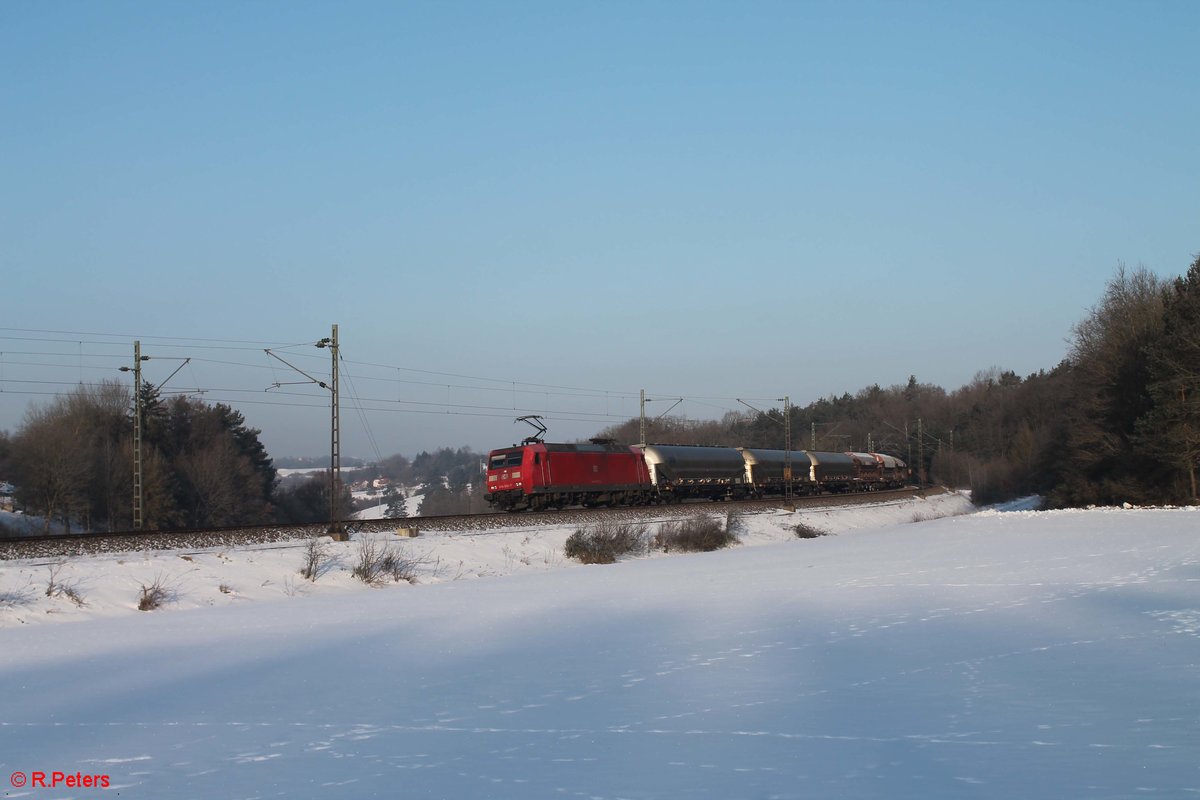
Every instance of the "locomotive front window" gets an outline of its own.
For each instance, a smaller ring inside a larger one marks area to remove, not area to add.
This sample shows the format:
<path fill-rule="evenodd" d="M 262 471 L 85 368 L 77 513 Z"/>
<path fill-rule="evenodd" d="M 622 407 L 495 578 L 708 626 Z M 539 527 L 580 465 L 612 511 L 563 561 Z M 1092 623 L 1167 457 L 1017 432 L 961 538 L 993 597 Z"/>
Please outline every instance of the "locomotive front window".
<path fill-rule="evenodd" d="M 499 469 L 517 466 L 521 466 L 523 459 L 523 451 L 519 450 L 506 453 L 500 453 L 492 456 L 489 463 L 489 469 Z"/>

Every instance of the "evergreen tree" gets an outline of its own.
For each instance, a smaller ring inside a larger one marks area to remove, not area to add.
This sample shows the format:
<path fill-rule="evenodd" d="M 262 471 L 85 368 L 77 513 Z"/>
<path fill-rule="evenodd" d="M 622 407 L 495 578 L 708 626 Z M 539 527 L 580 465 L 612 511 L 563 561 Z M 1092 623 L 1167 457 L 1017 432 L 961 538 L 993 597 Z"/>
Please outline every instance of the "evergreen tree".
<path fill-rule="evenodd" d="M 1164 307 L 1162 336 L 1147 349 L 1150 375 L 1149 393 L 1154 407 L 1138 422 L 1142 443 L 1165 466 L 1161 483 L 1169 489 L 1169 500 L 1197 502 L 1197 469 L 1200 462 L 1200 255 L 1196 255 L 1186 275 L 1174 281 Z"/>
<path fill-rule="evenodd" d="M 406 498 L 403 490 L 397 488 L 389 484 L 384 493 L 384 498 L 386 502 L 385 517 L 395 519 L 408 517 L 406 505 Z"/>
<path fill-rule="evenodd" d="M 152 385 L 145 383 L 142 388 L 144 518 L 147 527 L 169 528 L 245 524 L 270 520 L 274 515 L 271 500 L 275 482 L 275 469 L 258 437 L 260 431 L 246 426 L 243 415 L 224 404 L 211 405 L 182 395 L 164 402 Z"/>
<path fill-rule="evenodd" d="M 1154 502 L 1161 494 L 1154 472 L 1159 463 L 1135 441 L 1137 424 L 1153 407 L 1147 351 L 1162 335 L 1166 283 L 1142 267 L 1129 274 L 1122 265 L 1107 287 L 1105 295 L 1085 320 L 1075 326 L 1071 355 L 1073 384 L 1065 418 L 1068 428 L 1067 457 L 1074 468 L 1054 494 L 1055 505 L 1082 505 L 1091 503 Z"/>
<path fill-rule="evenodd" d="M 419 509 L 419 516 L 434 516 L 464 514 L 470 513 L 470 495 L 463 489 L 450 489 L 440 485 L 438 486 L 425 486 L 424 497 Z"/>

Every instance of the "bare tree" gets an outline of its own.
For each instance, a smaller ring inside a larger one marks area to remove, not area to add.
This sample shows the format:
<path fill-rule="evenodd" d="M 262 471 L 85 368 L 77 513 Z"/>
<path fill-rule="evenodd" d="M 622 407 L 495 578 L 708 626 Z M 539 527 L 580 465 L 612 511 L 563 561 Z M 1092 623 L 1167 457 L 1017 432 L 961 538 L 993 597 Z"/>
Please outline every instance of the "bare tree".
<path fill-rule="evenodd" d="M 44 529 L 49 532 L 53 519 L 60 518 L 70 531 L 72 515 L 85 507 L 85 482 L 91 473 L 81 421 L 71 417 L 67 404 L 60 399 L 48 407 L 28 409 L 21 429 L 13 443 L 17 472 L 19 496 L 23 505 L 44 517 Z"/>

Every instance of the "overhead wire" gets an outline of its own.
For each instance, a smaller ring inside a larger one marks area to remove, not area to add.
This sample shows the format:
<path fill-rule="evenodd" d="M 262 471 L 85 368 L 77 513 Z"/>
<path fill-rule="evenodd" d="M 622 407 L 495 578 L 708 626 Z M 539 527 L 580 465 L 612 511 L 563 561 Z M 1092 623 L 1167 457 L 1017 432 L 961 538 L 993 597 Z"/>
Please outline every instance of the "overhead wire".
<path fill-rule="evenodd" d="M 507 412 L 537 413 L 556 419 L 598 423 L 629 418 L 624 413 L 613 413 L 611 409 L 600 412 L 596 412 L 528 405 L 522 406 L 457 403 L 448 401 L 410 400 L 363 396 L 352 386 L 354 397 L 362 411 L 395 411 L 432 414 L 447 413 L 506 412 L 505 414 L 489 414 L 485 416 L 507 416 Z M 325 404 L 301 404 L 279 401 L 251 400 L 245 397 L 231 398 L 222 395 L 258 395 L 261 390 L 232 387 L 204 387 L 192 372 L 195 387 L 182 387 L 165 393 L 205 394 L 214 402 L 263 405 L 321 407 Z M 2 383 L 10 385 L 100 388 L 105 382 L 87 381 L 80 382 L 24 379 L 4 377 Z M 0 386 L 0 391 L 47 396 L 69 396 L 71 391 L 22 391 Z M 296 391 L 274 390 L 272 397 L 316 398 L 320 395 Z"/>
<path fill-rule="evenodd" d="M 84 336 L 99 336 L 108 338 L 149 341 L 156 339 L 183 341 L 213 342 L 244 345 L 270 346 L 277 347 L 286 345 L 278 342 L 229 339 L 205 337 L 186 337 L 153 335 L 119 334 L 100 332 L 68 331 L 45 329 L 31 329 L 0 326 L 0 331 L 11 331 L 21 333 L 47 333 L 57 335 Z M 0 338 L 10 338 L 1 334 Z"/>
<path fill-rule="evenodd" d="M 619 407 L 640 397 L 638 392 L 599 389 L 556 383 L 542 383 L 342 358 L 341 364 L 388 370 L 395 376 L 381 376 L 346 373 L 353 397 L 351 405 L 359 415 L 372 446 L 378 452 L 378 443 L 370 429 L 366 413 L 389 412 L 495 417 L 503 417 L 512 412 L 539 413 L 557 421 L 571 421 L 598 424 L 628 418 L 625 414 L 613 413 L 614 402 Z M 36 350 L 0 352 L 0 392 L 53 396 L 71 393 L 19 390 L 11 386 L 98 386 L 102 384 L 83 380 L 85 371 L 110 370 L 112 361 L 129 357 L 121 353 L 87 352 L 83 346 L 124 347 L 128 342 L 110 341 L 131 336 L 119 334 L 0 327 L 0 339 L 74 345 L 77 352 Z M 323 355 L 298 349 L 313 346 L 317 342 L 279 343 L 245 340 L 195 337 L 153 336 L 140 339 L 145 347 L 159 345 L 168 352 L 151 356 L 155 359 L 185 358 L 169 354 L 171 350 L 263 350 L 263 344 L 290 351 L 289 358 L 325 359 Z M 205 388 L 190 364 L 188 374 L 197 387 L 186 392 L 208 394 L 215 402 L 298 407 L 321 407 L 317 404 L 245 398 L 217 399 L 214 395 L 245 395 L 262 391 L 235 387 Z M 13 377 L 12 368 L 66 369 L 75 366 L 79 372 L 80 382 L 24 380 Z M 267 371 L 277 379 L 277 369 L 268 357 L 265 364 L 189 355 L 194 363 Z M 551 397 L 563 399 L 605 399 L 604 413 L 551 407 Z M 700 406 L 726 412 L 737 409 L 705 401 L 730 402 L 737 398 L 701 395 L 697 396 L 656 391 L 652 394 L 679 397 Z M 506 398 L 503 404 L 452 402 L 451 391 L 490 393 L 502 392 Z M 446 401 L 404 399 L 399 388 L 405 386 L 447 389 Z M 364 381 L 398 386 L 395 398 L 363 397 L 356 384 Z M 99 340 L 17 336 L 13 333 L 105 337 Z M 74 364 L 13 360 L 13 356 L 71 359 Z M 451 378 L 472 384 L 400 377 L 405 373 L 433 378 Z M 546 405 L 536 408 L 520 400 L 543 396 Z M 316 397 L 307 393 L 273 391 L 273 396 Z"/>
<path fill-rule="evenodd" d="M 560 396 L 577 396 L 590 397 L 613 396 L 628 400 L 639 397 L 638 391 L 605 389 L 526 381 L 418 368 L 377 362 L 343 359 L 343 363 L 384 369 L 391 371 L 415 373 L 439 377 L 448 377 L 491 384 L 499 384 L 499 387 L 449 384 L 452 388 L 462 388 L 482 391 L 497 390 L 543 393 L 547 390 L 558 390 L 550 393 Z M 183 349 L 256 349 L 260 348 L 229 347 L 228 344 L 250 345 L 271 343 L 229 339 L 158 336 L 142 340 L 144 345 L 153 346 L 155 338 L 172 342 L 165 346 Z M 426 385 L 447 386 L 443 381 L 405 381 L 399 378 L 360 376 L 360 380 L 405 383 L 412 385 Z M 687 400 L 736 402 L 734 397 L 697 395 L 683 395 Z M 312 346 L 315 342 L 305 342 L 274 345 L 272 349 L 289 349 Z M 207 363 L 214 363 L 243 366 L 250 368 L 262 368 L 258 365 L 204 358 Z M 40 331 L 28 329 L 0 328 L 24 332 L 45 332 L 63 335 L 76 333 L 67 331 Z M 325 359 L 321 354 L 300 352 L 292 354 L 298 358 Z M 78 344 L 79 340 L 26 339 L 26 340 Z M 85 332 L 77 335 L 103 336 L 117 338 L 125 335 Z M 180 344 L 180 342 L 222 342 L 226 345 L 206 345 Z M 123 342 L 102 341 L 90 343 L 105 345 L 121 345 Z M 99 358 L 120 357 L 113 354 L 93 354 Z M 653 393 L 680 396 L 677 392 L 657 392 Z M 45 355 L 68 355 L 63 353 L 45 353 Z M 517 390 L 518 386 L 532 388 Z M 173 357 L 162 354 L 159 358 Z M 0 339 L 17 337 L 7 337 L 0 335 Z"/>
<path fill-rule="evenodd" d="M 352 406 L 357 410 L 361 424 L 362 424 L 369 443 L 376 456 L 377 461 L 382 461 L 383 457 L 377 442 L 366 418 L 365 412 L 361 405 L 360 401 Z M 338 351 L 337 357 L 344 363 L 338 372 L 346 377 L 347 384 L 351 390 L 351 396 L 352 400 L 357 397 L 358 393 L 354 386 L 353 379 L 348 370 L 345 369 L 345 360 Z"/>

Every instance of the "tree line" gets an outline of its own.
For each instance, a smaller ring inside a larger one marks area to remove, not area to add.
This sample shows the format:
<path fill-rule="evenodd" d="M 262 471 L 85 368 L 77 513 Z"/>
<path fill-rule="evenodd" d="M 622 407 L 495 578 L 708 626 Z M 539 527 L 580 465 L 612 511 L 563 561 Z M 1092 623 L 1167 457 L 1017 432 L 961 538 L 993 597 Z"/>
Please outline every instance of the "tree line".
<path fill-rule="evenodd" d="M 331 480 L 328 470 L 281 483 L 273 462 L 260 440 L 260 431 L 247 425 L 241 413 L 224 404 L 209 404 L 189 396 L 164 397 L 148 382 L 140 387 L 142 411 L 142 526 L 162 530 L 235 525 L 318 522 L 329 519 Z M 44 405 L 30 407 L 15 433 L 0 432 L 0 476 L 15 484 L 17 505 L 42 518 L 45 529 L 126 530 L 132 528 L 134 402 L 129 388 L 115 380 L 80 387 Z M 465 513 L 484 509 L 478 479 L 481 456 L 468 448 L 444 448 L 419 454 L 412 460 L 396 454 L 362 471 L 344 470 L 339 506 L 348 517 L 354 508 L 349 484 L 358 477 L 387 477 L 397 486 L 425 486 L 420 514 Z M 391 515 L 401 516 L 402 493 L 397 491 L 382 500 L 392 506 Z"/>
<path fill-rule="evenodd" d="M 1034 493 L 1042 494 L 1051 508 L 1129 502 L 1133 504 L 1197 503 L 1197 469 L 1200 464 L 1200 259 L 1198 255 L 1184 276 L 1165 281 L 1146 270 L 1119 268 L 1099 301 L 1072 330 L 1068 355 L 1058 366 L 1023 377 L 998 367 L 979 372 L 969 384 L 951 392 L 911 377 L 906 384 L 883 388 L 877 385 L 789 409 L 793 448 L 833 451 L 868 450 L 898 455 L 931 481 L 972 488 L 976 502 L 990 503 Z M 694 422 L 668 418 L 646 422 L 649 442 L 783 448 L 785 426 L 781 410 L 727 414 L 722 420 Z M 633 419 L 600 432 L 599 436 L 630 444 L 639 440 L 639 420 Z"/>
<path fill-rule="evenodd" d="M 94 385 L 80 385 L 76 390 L 43 406 L 30 408 L 15 435 L 5 434 L 0 449 L 0 466 L 16 485 L 16 502 L 44 518 L 46 528 L 58 521 L 69 531 L 76 525 L 86 530 L 124 530 L 133 527 L 133 424 L 131 391 L 114 380 Z M 164 400 L 150 383 L 140 387 L 143 407 L 142 464 L 143 523 L 146 528 L 175 528 L 232 525 L 273 519 L 275 470 L 258 437 L 259 431 L 247 426 L 241 413 L 223 404 L 210 405 L 183 395 Z"/>

